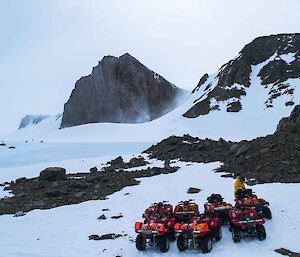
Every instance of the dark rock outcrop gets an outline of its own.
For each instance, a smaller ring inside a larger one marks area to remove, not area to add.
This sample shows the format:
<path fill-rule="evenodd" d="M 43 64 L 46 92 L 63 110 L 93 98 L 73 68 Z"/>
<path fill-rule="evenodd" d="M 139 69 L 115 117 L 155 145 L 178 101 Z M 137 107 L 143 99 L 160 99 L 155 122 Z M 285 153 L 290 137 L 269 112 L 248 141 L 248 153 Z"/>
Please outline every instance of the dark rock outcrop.
<path fill-rule="evenodd" d="M 106 200 L 108 195 L 120 190 L 127 186 L 132 186 L 140 183 L 135 178 L 147 177 L 176 172 L 179 167 L 171 167 L 167 169 L 156 167 L 155 167 L 137 171 L 128 171 L 112 169 L 108 171 L 102 170 L 99 172 L 92 172 L 72 174 L 66 175 L 66 179 L 57 179 L 56 176 L 54 181 L 52 177 L 46 176 L 46 179 L 34 178 L 30 179 L 22 178 L 16 180 L 9 183 L 5 183 L 7 190 L 11 190 L 14 196 L 0 199 L 0 214 L 13 214 L 19 211 L 26 212 L 36 209 L 48 209 L 64 205 L 75 204 L 90 200 Z M 103 211 L 107 211 L 109 209 L 103 209 Z M 113 217 L 117 219 L 122 217 Z"/>
<path fill-rule="evenodd" d="M 185 92 L 167 81 L 162 77 L 156 73 L 150 70 L 129 54 L 124 54 L 118 58 L 111 56 L 104 57 L 100 63 L 95 67 L 90 75 L 83 77 L 76 82 L 75 87 L 69 99 L 65 105 L 62 119 L 61 128 L 84 124 L 102 122 L 125 123 L 139 123 L 149 121 L 157 118 L 163 115 L 177 107 L 179 98 L 183 96 Z"/>
<path fill-rule="evenodd" d="M 227 142 L 221 139 L 218 141 L 207 139 L 203 140 L 186 135 L 179 137 L 172 136 L 149 148 L 144 152 L 149 154 L 151 158 L 156 158 L 163 160 L 178 159 L 182 161 L 203 162 L 209 162 L 220 161 L 224 164 L 216 171 L 227 173 L 226 177 L 235 177 L 241 175 L 252 180 L 248 183 L 267 183 L 274 182 L 293 183 L 300 182 L 300 107 L 298 104 L 294 109 L 288 118 L 283 118 L 279 123 L 276 131 L 273 135 L 257 138 L 251 141 Z"/>
<path fill-rule="evenodd" d="M 188 111 L 182 115 L 185 117 L 192 118 L 207 114 L 211 111 L 219 110 L 218 106 L 220 103 L 234 100 L 234 106 L 227 107 L 227 112 L 239 112 L 242 108 L 242 97 L 247 95 L 248 88 L 251 87 L 250 75 L 252 70 L 252 66 L 262 63 L 270 58 L 268 62 L 264 64 L 258 74 L 261 80 L 261 87 L 266 89 L 268 94 L 264 104 L 268 108 L 273 108 L 273 100 L 283 95 L 288 96 L 289 99 L 285 105 L 290 106 L 294 104 L 293 100 L 294 88 L 286 81 L 290 78 L 300 78 L 300 33 L 294 34 L 283 34 L 267 36 L 257 38 L 243 48 L 240 52 L 238 56 L 222 66 L 215 77 L 204 75 L 201 79 L 198 85 L 193 91 L 195 95 L 199 89 L 205 87 L 203 92 Z M 212 102 L 217 103 L 213 107 Z"/>

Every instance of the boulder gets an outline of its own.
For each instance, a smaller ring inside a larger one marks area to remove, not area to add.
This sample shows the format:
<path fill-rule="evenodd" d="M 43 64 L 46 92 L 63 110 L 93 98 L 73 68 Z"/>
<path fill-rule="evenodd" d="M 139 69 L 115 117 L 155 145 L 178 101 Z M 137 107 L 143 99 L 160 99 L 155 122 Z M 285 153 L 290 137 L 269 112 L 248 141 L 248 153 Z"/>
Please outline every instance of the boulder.
<path fill-rule="evenodd" d="M 66 178 L 66 170 L 64 168 L 58 167 L 51 167 L 47 168 L 41 172 L 38 179 L 40 180 L 51 181 L 56 181 L 65 180 Z"/>
<path fill-rule="evenodd" d="M 187 192 L 189 194 L 195 194 L 200 192 L 202 190 L 198 188 L 190 187 Z"/>
<path fill-rule="evenodd" d="M 96 219 L 101 220 L 105 220 L 106 218 L 107 217 L 103 214 L 101 215 Z"/>
<path fill-rule="evenodd" d="M 98 168 L 97 167 L 93 167 L 89 169 L 91 170 L 90 171 L 91 173 L 98 172 Z"/>
<path fill-rule="evenodd" d="M 121 168 L 124 164 L 123 158 L 120 156 L 118 157 L 117 158 L 112 160 L 109 162 L 107 163 L 109 164 L 113 167 L 117 168 Z"/>
<path fill-rule="evenodd" d="M 139 157 L 137 158 L 135 157 L 131 159 L 130 160 L 128 164 L 129 167 L 135 167 L 144 166 L 148 164 L 147 160 L 146 162 L 145 159 L 143 157 Z"/>

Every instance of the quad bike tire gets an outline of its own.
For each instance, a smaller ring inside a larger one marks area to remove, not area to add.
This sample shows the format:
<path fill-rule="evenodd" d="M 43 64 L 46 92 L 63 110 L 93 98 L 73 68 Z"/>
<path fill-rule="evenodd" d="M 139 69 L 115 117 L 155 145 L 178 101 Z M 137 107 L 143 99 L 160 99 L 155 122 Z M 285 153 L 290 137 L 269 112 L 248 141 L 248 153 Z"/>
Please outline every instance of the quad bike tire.
<path fill-rule="evenodd" d="M 232 231 L 232 236 L 233 242 L 234 242 L 236 243 L 241 241 L 241 232 L 237 227 L 233 226 L 232 225 L 232 229 L 231 233 Z"/>
<path fill-rule="evenodd" d="M 221 226 L 217 226 L 219 227 L 215 228 L 214 232 L 213 230 L 213 235 L 216 241 L 220 241 L 222 238 L 222 230 Z"/>
<path fill-rule="evenodd" d="M 270 209 L 268 208 L 270 207 L 264 207 L 263 212 L 263 216 L 267 219 L 272 219 L 272 214 Z"/>
<path fill-rule="evenodd" d="M 188 238 L 181 234 L 181 236 L 180 234 L 177 238 L 177 247 L 179 251 L 185 251 L 188 247 Z"/>
<path fill-rule="evenodd" d="M 256 229 L 257 233 L 257 238 L 261 241 L 266 239 L 266 234 L 265 227 L 262 225 L 258 225 Z"/>
<path fill-rule="evenodd" d="M 210 236 L 206 236 L 202 238 L 201 238 L 200 242 L 200 246 L 203 253 L 209 253 L 212 249 L 212 237 Z"/>
<path fill-rule="evenodd" d="M 137 234 L 136 241 L 136 246 L 137 250 L 141 251 L 145 250 L 146 246 L 146 239 L 143 235 L 139 234 L 138 236 Z"/>
<path fill-rule="evenodd" d="M 159 247 L 161 252 L 164 253 L 168 251 L 170 246 L 170 239 L 169 235 L 165 234 L 165 235 L 160 236 L 158 240 L 159 240 Z"/>

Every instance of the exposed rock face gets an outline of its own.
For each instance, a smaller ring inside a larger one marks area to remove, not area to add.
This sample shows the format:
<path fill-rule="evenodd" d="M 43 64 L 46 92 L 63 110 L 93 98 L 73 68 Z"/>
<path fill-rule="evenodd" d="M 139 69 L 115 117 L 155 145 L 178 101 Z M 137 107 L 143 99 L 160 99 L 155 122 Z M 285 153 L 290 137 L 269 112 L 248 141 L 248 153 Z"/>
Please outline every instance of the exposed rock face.
<path fill-rule="evenodd" d="M 129 54 L 125 54 L 118 58 L 110 56 L 105 56 L 93 70 L 91 74 L 78 80 L 70 97 L 64 107 L 64 111 L 61 126 L 62 128 L 84 124 L 102 122 L 125 123 L 139 123 L 149 121 L 159 117 L 174 109 L 178 105 L 180 97 L 187 93 L 183 90 L 179 89 L 159 75 L 147 68 Z"/>
<path fill-rule="evenodd" d="M 288 79 L 300 78 L 300 34 L 281 34 L 277 35 L 266 36 L 257 38 L 241 50 L 238 56 L 222 66 L 216 74 L 209 76 L 206 74 L 202 77 L 197 87 L 193 90 L 193 94 L 199 94 L 198 99 L 194 101 L 194 105 L 182 116 L 194 119 L 200 115 L 205 115 L 212 111 L 219 110 L 221 104 L 225 105 L 226 112 L 237 112 L 241 110 L 243 106 L 243 97 L 247 95 L 249 87 L 257 86 L 250 78 L 258 78 L 260 82 L 258 86 L 265 90 L 267 96 L 264 103 L 266 108 L 272 108 L 274 100 L 284 95 L 286 100 L 285 106 L 294 105 L 294 97 L 295 85 L 291 85 Z"/>
<path fill-rule="evenodd" d="M 186 135 L 179 137 L 172 136 L 151 147 L 145 151 L 150 157 L 157 158 L 162 160 L 179 159 L 183 161 L 206 162 L 221 161 L 224 165 L 217 171 L 229 173 L 224 176 L 235 176 L 242 175 L 247 178 L 256 178 L 252 183 L 285 182 L 283 183 L 294 182 L 300 183 L 300 107 L 298 104 L 294 109 L 290 116 L 281 120 L 274 134 L 248 141 L 244 140 L 239 142 L 227 142 L 221 139 L 218 141 L 207 139 L 203 140 Z"/>

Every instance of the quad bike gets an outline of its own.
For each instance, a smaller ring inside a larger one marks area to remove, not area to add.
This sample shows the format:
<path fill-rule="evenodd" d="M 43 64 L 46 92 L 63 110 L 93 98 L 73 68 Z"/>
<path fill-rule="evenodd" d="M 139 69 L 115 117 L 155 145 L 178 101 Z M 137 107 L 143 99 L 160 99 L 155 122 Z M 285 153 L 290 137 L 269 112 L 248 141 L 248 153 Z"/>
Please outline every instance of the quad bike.
<path fill-rule="evenodd" d="M 174 227 L 175 228 L 175 232 L 177 236 L 177 246 L 179 251 L 185 251 L 190 245 L 194 248 L 200 248 L 203 253 L 209 253 L 212 249 L 212 242 L 214 238 L 217 241 L 221 240 L 222 236 L 221 224 L 219 218 L 215 218 L 207 217 L 203 214 L 196 216 L 192 217 L 189 223 L 176 223 Z"/>
<path fill-rule="evenodd" d="M 256 237 L 261 241 L 265 239 L 266 239 L 266 232 L 263 224 L 265 223 L 264 219 L 259 217 L 255 209 L 240 207 L 240 209 L 236 208 L 228 211 L 229 217 L 229 228 L 232 234 L 232 238 L 234 242 L 240 242 L 241 238 L 244 237 Z"/>
<path fill-rule="evenodd" d="M 144 222 L 135 222 L 135 232 L 138 233 L 136 240 L 136 248 L 141 251 L 145 250 L 147 244 L 150 246 L 158 246 L 163 253 L 168 251 L 170 244 L 170 240 L 174 241 L 176 239 L 174 230 L 175 218 L 172 217 L 172 213 L 173 209 L 172 205 L 168 204 L 164 202 L 155 203 L 145 210 L 144 215 L 143 213 Z"/>
<path fill-rule="evenodd" d="M 236 192 L 236 196 L 235 201 L 236 202 L 235 206 L 238 208 L 242 206 L 255 209 L 258 215 L 258 216 L 263 217 L 267 219 L 271 219 L 272 215 L 271 211 L 269 207 L 269 203 L 263 199 L 262 198 L 258 198 L 252 191 L 252 189 L 247 189 L 243 190 L 239 190 Z"/>
<path fill-rule="evenodd" d="M 221 223 L 223 224 L 228 221 L 228 210 L 232 209 L 232 205 L 231 204 L 224 201 L 223 202 L 223 197 L 219 194 L 213 194 L 207 198 L 207 203 L 204 204 L 204 208 L 205 214 L 211 217 L 217 217 L 219 218 Z"/>
<path fill-rule="evenodd" d="M 182 223 L 184 222 L 189 223 L 192 217 L 195 216 L 199 215 L 199 209 L 198 204 L 195 203 L 193 199 L 190 199 L 186 201 L 181 201 L 175 206 L 174 211 L 174 217 L 176 221 L 176 223 Z"/>

